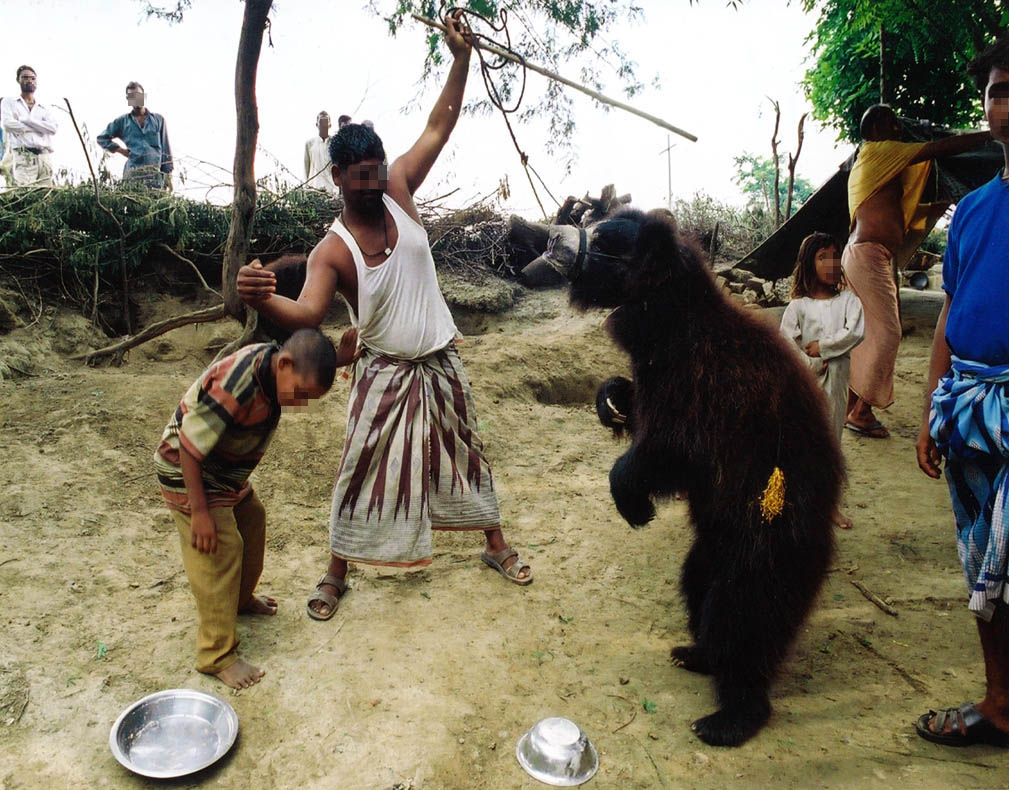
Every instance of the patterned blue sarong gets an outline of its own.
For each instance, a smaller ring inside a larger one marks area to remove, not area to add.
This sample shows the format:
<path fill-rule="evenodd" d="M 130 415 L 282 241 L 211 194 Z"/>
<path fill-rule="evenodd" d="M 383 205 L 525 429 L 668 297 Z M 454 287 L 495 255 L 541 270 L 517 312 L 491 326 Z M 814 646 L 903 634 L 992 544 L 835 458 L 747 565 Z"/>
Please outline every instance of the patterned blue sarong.
<path fill-rule="evenodd" d="M 991 367 L 952 356 L 952 371 L 940 380 L 932 398 L 929 421 L 930 433 L 947 462 L 945 473 L 950 491 L 957 528 L 958 552 L 963 565 L 970 595 L 969 610 L 989 621 L 998 599 L 1009 601 L 1009 587 L 1006 583 L 1009 551 L 1009 521 L 1006 517 L 1007 497 L 1009 493 L 1009 392 L 1006 387 L 1009 377 L 1009 365 Z"/>

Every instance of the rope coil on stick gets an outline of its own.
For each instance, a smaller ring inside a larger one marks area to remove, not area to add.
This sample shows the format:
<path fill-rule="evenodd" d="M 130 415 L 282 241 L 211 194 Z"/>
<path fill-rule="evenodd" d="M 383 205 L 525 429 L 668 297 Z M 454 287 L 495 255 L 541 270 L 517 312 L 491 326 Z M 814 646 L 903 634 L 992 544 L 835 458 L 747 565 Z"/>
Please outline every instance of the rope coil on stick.
<path fill-rule="evenodd" d="M 545 219 L 549 218 L 530 174 L 531 170 L 557 205 L 561 205 L 529 162 L 528 154 L 521 148 L 508 116 L 518 111 L 524 98 L 527 76 L 526 60 L 511 47 L 511 38 L 508 26 L 508 14 L 506 8 L 500 11 L 500 25 L 495 25 L 492 20 L 475 11 L 455 6 L 445 9 L 444 2 L 438 12 L 442 18 L 458 13 L 457 20 L 461 21 L 466 17 L 473 17 L 486 25 L 496 34 L 504 34 L 504 43 L 496 41 L 487 34 L 475 32 L 467 20 L 462 32 L 469 37 L 479 61 L 481 74 L 489 101 L 501 114 L 537 202 Z M 513 106 L 507 107 L 492 76 L 492 72 L 503 70 L 509 60 L 519 64 L 521 71 L 521 87 Z M 489 62 L 485 55 L 488 51 L 498 56 L 498 62 Z M 415 18 L 428 22 L 414 13 Z M 504 52 L 511 56 L 506 58 Z"/>

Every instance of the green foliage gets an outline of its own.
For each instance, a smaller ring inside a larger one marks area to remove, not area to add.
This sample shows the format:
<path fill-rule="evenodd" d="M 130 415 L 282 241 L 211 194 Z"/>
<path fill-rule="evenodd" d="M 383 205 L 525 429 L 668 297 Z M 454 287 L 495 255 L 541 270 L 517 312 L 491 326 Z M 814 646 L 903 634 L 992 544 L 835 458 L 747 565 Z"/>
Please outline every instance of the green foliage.
<path fill-rule="evenodd" d="M 974 56 L 994 40 L 997 33 L 1009 26 L 1009 7 L 1001 0 L 803 0 L 804 11 L 817 13 L 816 27 L 808 37 L 815 63 L 805 74 L 804 89 L 814 109 L 812 117 L 838 130 L 838 140 L 859 141 L 858 123 L 864 110 L 880 100 L 880 30 L 884 30 L 884 81 L 888 89 L 884 100 L 896 108 L 898 115 L 929 120 L 938 124 L 957 127 L 971 125 L 980 121 L 980 98 L 966 74 L 966 66 Z"/>
<path fill-rule="evenodd" d="M 0 271 L 22 276 L 28 270 L 36 281 L 70 276 L 89 282 L 96 269 L 101 277 L 115 282 L 120 268 L 120 231 L 113 219 L 98 206 L 92 185 L 83 183 L 47 190 L 34 189 L 10 190 L 0 193 Z M 140 270 L 149 260 L 171 258 L 160 245 L 164 244 L 198 264 L 209 282 L 219 281 L 222 255 L 230 221 L 230 207 L 193 201 L 164 192 L 120 185 L 119 188 L 100 188 L 101 200 L 122 226 L 123 246 L 128 272 Z M 341 204 L 318 190 L 297 190 L 279 197 L 261 188 L 259 192 L 251 252 L 255 255 L 307 252 L 324 234 Z"/>
<path fill-rule="evenodd" d="M 718 257 L 725 259 L 740 259 L 775 231 L 773 211 L 769 212 L 760 207 L 741 208 L 719 201 L 703 192 L 694 194 L 689 200 L 678 199 L 674 202 L 673 211 L 680 228 L 707 247 L 714 229 L 718 224 Z"/>
<path fill-rule="evenodd" d="M 919 249 L 939 256 L 943 255 L 947 246 L 947 228 L 943 227 L 934 227 L 921 244 Z"/>
<path fill-rule="evenodd" d="M 734 158 L 737 174 L 733 181 L 740 187 L 750 209 L 762 209 L 773 214 L 774 208 L 772 198 L 774 191 L 774 162 L 772 158 L 745 153 Z M 803 177 L 796 175 L 793 183 L 792 204 L 793 214 L 815 191 L 813 184 Z M 783 213 L 787 200 L 788 176 L 787 168 L 783 163 L 780 169 L 778 194 L 780 207 Z"/>

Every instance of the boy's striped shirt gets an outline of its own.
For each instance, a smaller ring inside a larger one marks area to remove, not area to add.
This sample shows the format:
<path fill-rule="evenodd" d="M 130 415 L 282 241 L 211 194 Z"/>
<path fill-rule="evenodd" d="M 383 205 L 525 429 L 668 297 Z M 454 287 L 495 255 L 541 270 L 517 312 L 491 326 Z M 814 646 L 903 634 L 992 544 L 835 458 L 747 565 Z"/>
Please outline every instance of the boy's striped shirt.
<path fill-rule="evenodd" d="M 248 478 L 262 457 L 277 426 L 281 412 L 270 362 L 278 347 L 273 344 L 256 344 L 244 348 L 209 367 L 187 391 L 166 428 L 154 457 L 158 478 L 167 505 L 186 514 L 190 513 L 189 499 L 181 471 L 180 445 L 201 462 L 203 482 L 209 507 L 234 506 L 252 490 Z"/>

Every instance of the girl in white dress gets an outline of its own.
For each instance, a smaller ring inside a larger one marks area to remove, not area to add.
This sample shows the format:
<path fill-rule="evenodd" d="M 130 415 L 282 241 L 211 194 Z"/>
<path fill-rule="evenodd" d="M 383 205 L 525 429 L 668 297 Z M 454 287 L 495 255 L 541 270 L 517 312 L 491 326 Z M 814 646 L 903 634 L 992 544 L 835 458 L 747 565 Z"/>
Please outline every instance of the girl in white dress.
<path fill-rule="evenodd" d="M 782 317 L 781 331 L 793 344 L 817 379 L 828 400 L 831 420 L 839 441 L 843 431 L 846 413 L 851 350 L 862 341 L 864 334 L 863 306 L 853 292 L 845 288 L 838 245 L 829 234 L 817 232 L 806 237 L 801 244 L 795 269 L 791 300 Z M 853 522 L 838 511 L 834 522 L 841 528 L 850 529 Z"/>

